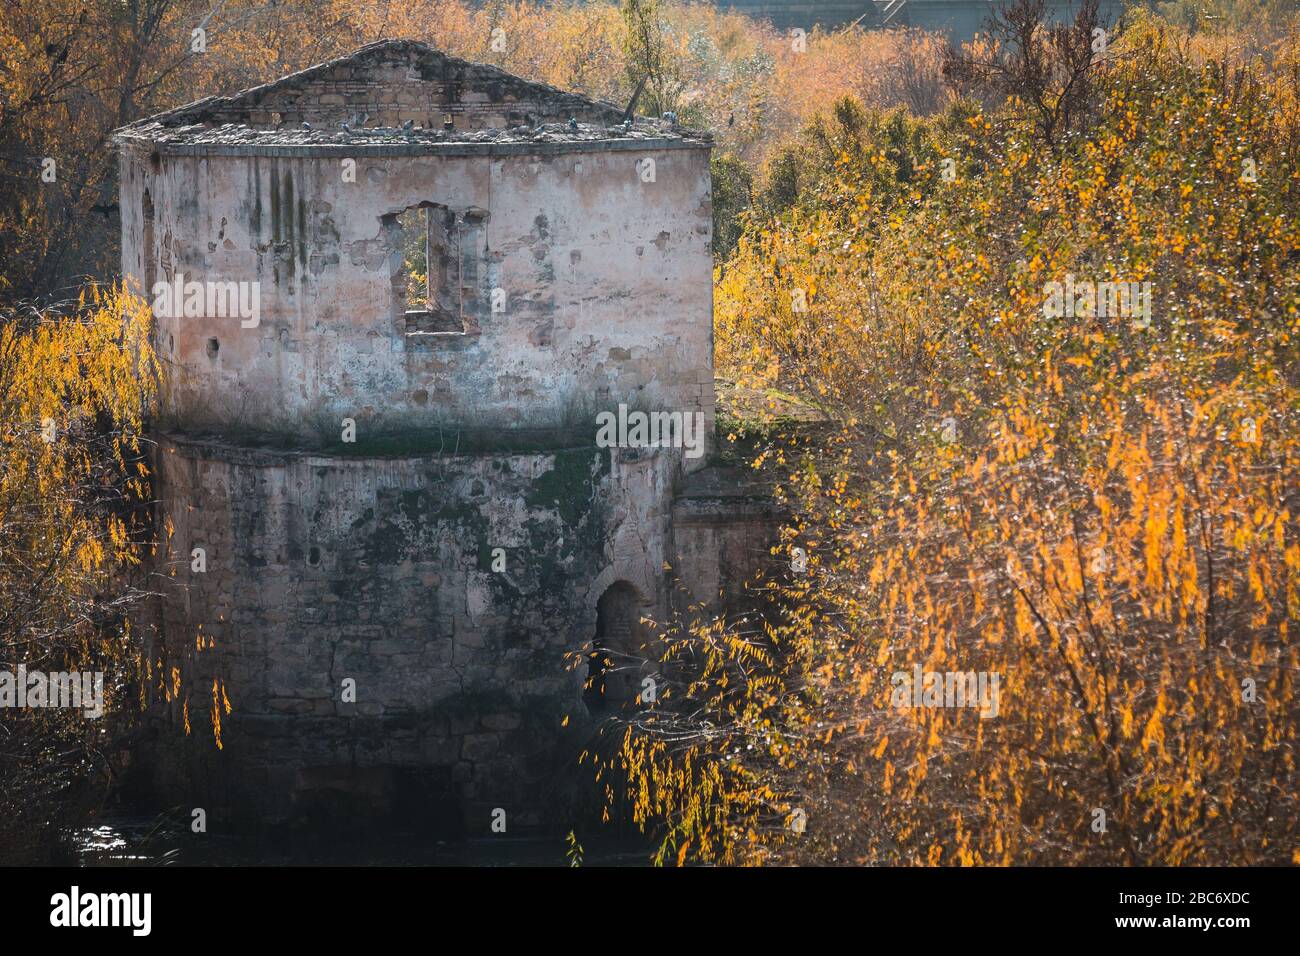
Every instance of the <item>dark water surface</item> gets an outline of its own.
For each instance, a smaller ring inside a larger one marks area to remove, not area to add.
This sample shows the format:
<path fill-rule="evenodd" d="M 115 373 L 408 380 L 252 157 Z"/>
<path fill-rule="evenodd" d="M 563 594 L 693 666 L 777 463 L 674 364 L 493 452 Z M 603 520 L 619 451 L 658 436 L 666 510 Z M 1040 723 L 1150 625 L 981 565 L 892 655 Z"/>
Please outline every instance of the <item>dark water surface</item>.
<path fill-rule="evenodd" d="M 499 835 L 449 842 L 401 831 L 338 835 L 321 834 L 243 835 L 196 834 L 168 819 L 116 818 L 68 834 L 75 864 L 87 866 L 458 866 L 481 867 L 570 866 L 568 842 L 565 838 Z M 643 844 L 608 837 L 580 839 L 583 866 L 647 866 L 652 852 Z"/>

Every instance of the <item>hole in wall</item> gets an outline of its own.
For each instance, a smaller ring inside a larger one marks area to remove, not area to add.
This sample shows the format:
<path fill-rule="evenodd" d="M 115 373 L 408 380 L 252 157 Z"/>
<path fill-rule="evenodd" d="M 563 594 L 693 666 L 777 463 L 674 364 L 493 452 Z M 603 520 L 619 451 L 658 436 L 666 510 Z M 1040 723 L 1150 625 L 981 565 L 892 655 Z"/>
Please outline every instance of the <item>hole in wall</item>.
<path fill-rule="evenodd" d="M 218 339 L 214 337 L 208 339 L 206 347 L 206 353 L 210 360 L 215 360 L 219 352 L 220 346 Z"/>
<path fill-rule="evenodd" d="M 584 685 L 583 700 L 591 715 L 601 715 L 630 703 L 636 695 L 639 670 L 637 662 L 641 653 L 640 595 L 628 581 L 617 581 L 610 585 L 598 600 L 596 632 L 588 662 L 587 678 Z"/>
<path fill-rule="evenodd" d="M 314 567 L 320 565 L 321 557 L 319 547 L 313 545 L 309 550 L 307 560 L 309 565 Z"/>
<path fill-rule="evenodd" d="M 461 335 L 479 332 L 479 313 L 488 301 L 482 286 L 487 270 L 479 260 L 486 255 L 486 211 L 471 209 L 459 215 L 446 206 L 425 201 L 379 218 L 390 256 L 392 293 L 399 330 L 409 335 Z"/>
<path fill-rule="evenodd" d="M 145 294 L 152 297 L 157 277 L 157 254 L 155 250 L 155 210 L 150 191 L 147 187 L 143 192 L 141 206 L 142 228 L 142 253 L 144 269 Z"/>

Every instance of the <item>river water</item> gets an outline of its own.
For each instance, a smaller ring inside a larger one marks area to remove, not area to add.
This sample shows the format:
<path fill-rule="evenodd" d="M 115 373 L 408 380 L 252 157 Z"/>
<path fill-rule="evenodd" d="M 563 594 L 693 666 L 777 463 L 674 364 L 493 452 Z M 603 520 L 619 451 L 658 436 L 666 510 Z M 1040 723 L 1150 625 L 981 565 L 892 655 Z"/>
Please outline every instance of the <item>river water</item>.
<path fill-rule="evenodd" d="M 321 834 L 245 835 L 195 834 L 167 819 L 127 818 L 106 820 L 68 835 L 74 863 L 87 866 L 468 866 L 472 867 L 569 866 L 568 843 L 564 838 L 498 835 L 451 842 L 402 831 L 326 836 Z M 583 839 L 582 866 L 648 866 L 651 852 L 645 845 L 622 839 L 604 837 Z"/>

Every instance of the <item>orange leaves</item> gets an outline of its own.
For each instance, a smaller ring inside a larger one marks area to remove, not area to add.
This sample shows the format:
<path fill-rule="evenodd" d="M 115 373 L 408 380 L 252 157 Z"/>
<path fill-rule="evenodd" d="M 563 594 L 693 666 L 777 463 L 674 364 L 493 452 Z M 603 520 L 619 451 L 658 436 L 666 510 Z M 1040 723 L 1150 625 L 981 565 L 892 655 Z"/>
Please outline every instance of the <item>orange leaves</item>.
<path fill-rule="evenodd" d="M 1168 526 L 1168 518 L 1160 500 L 1153 498 L 1148 500 L 1148 510 L 1144 528 L 1144 553 L 1146 564 L 1146 586 L 1151 590 L 1157 592 L 1163 590 L 1163 549 L 1165 532 Z"/>
<path fill-rule="evenodd" d="M 222 732 L 222 708 L 223 702 L 227 715 L 230 711 L 229 702 L 225 697 L 224 690 L 220 687 L 218 679 L 214 677 L 212 682 L 210 714 L 213 730 L 214 742 L 218 750 L 223 749 Z"/>
<path fill-rule="evenodd" d="M 1165 734 L 1163 720 L 1167 703 L 1165 694 L 1162 690 L 1157 696 L 1155 705 L 1145 725 L 1140 745 L 1143 750 L 1147 750 L 1154 746 L 1163 753 Z"/>
<path fill-rule="evenodd" d="M 862 142 L 831 138 L 824 165 L 802 164 L 827 190 L 750 233 L 718 276 L 719 365 L 814 405 L 821 416 L 814 441 L 780 434 L 766 442 L 755 465 L 774 471 L 803 540 L 819 540 L 818 575 L 772 591 L 784 598 L 780 623 L 764 634 L 782 649 L 756 664 L 724 642 L 691 644 L 706 660 L 695 700 L 724 701 L 707 714 L 719 737 L 689 750 L 696 762 L 645 746 L 638 773 L 655 798 L 642 806 L 692 826 L 693 855 L 716 828 L 704 792 L 762 841 L 781 807 L 824 801 L 834 830 L 857 837 L 863 857 L 911 862 L 980 862 L 1172 862 L 1213 860 L 1246 844 L 1220 822 L 1228 817 L 1256 842 L 1294 839 L 1294 816 L 1265 809 L 1264 792 L 1295 806 L 1284 778 L 1296 721 L 1290 620 L 1300 619 L 1300 548 L 1292 515 L 1300 432 L 1294 377 L 1295 301 L 1300 301 L 1295 158 L 1283 155 L 1272 130 L 1229 114 L 1195 66 L 1159 49 L 1120 58 L 1101 77 L 1096 124 L 1050 163 L 1024 149 L 1025 116 L 1014 109 L 916 133 L 937 138 L 933 157 L 918 151 L 913 169 L 938 169 L 938 156 L 990 155 L 994 160 L 937 190 L 912 186 L 905 195 L 875 176 L 887 130 L 866 120 Z M 939 672 L 999 674 L 1003 705 L 996 720 L 954 708 L 889 706 L 892 678 L 917 662 Z M 1050 318 L 1040 295 L 1045 283 L 1090 271 L 1089 281 L 1153 282 L 1150 323 L 1123 314 Z M 1145 859 L 1134 861 L 1119 838 L 1079 840 L 1078 821 L 1098 806 L 1135 833 Z M 1242 195 L 1224 160 L 1248 150 L 1270 176 L 1289 174 Z M 794 285 L 817 293 L 807 312 L 790 307 Z M 757 712 L 776 686 L 786 692 L 780 710 Z M 725 767 L 723 782 L 705 780 L 700 760 Z M 781 734 L 781 761 L 771 761 L 767 734 Z M 1247 678 L 1262 692 L 1249 704 L 1241 696 Z"/>
<path fill-rule="evenodd" d="M 139 452 L 144 418 L 152 404 L 157 368 L 148 340 L 148 306 L 115 288 L 87 287 L 67 309 L 0 314 L 0 555 L 0 644 L 17 650 L 18 660 L 64 671 L 104 672 L 105 708 L 113 708 L 112 696 L 125 686 L 120 675 L 138 674 L 140 699 L 157 692 L 180 707 L 180 687 L 162 667 L 140 659 L 130 628 L 119 623 L 135 602 L 124 586 L 125 572 L 148 553 L 138 536 L 148 462 Z M 13 737 L 15 754 L 34 743 L 54 765 L 40 771 L 72 780 L 81 771 L 66 761 L 79 759 L 87 735 L 80 718 L 68 722 L 61 715 L 41 722 L 36 741 Z"/>
<path fill-rule="evenodd" d="M 1028 601 L 1020 594 L 1015 601 L 1015 621 L 1016 633 L 1018 637 L 1028 640 L 1033 638 L 1035 633 L 1035 622 Z"/>

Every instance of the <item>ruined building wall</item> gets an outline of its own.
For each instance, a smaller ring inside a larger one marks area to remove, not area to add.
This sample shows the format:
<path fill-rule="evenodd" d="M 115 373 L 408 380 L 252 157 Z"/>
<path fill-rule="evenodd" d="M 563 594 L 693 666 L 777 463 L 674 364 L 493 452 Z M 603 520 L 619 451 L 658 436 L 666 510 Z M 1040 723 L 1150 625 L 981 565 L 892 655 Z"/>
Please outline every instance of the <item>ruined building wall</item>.
<path fill-rule="evenodd" d="M 693 606 L 708 615 L 726 614 L 733 617 L 749 613 L 763 602 L 759 582 L 788 565 L 786 553 L 772 554 L 779 537 L 777 531 L 785 516 L 775 499 L 771 488 L 748 468 L 715 465 L 699 471 L 679 483 L 670 514 L 673 570 L 673 603 L 679 611 Z"/>
<path fill-rule="evenodd" d="M 673 454 L 635 455 L 586 447 L 529 455 L 428 456 L 394 459 L 327 457 L 164 438 L 157 449 L 161 523 L 170 530 L 159 551 L 161 643 L 154 656 L 182 667 L 181 692 L 170 707 L 176 726 L 188 717 L 194 734 L 165 733 L 160 775 L 169 790 L 203 799 L 212 813 L 234 808 L 272 820 L 294 815 L 321 779 L 346 779 L 350 768 L 407 768 L 482 827 L 496 806 L 536 823 L 597 718 L 583 701 L 584 667 L 569 669 L 566 657 L 594 639 L 597 601 L 612 586 L 630 587 L 638 597 L 636 613 L 662 620 L 667 610 L 662 582 L 676 465 Z M 214 685 L 222 728 L 220 751 L 211 741 Z M 356 680 L 356 703 L 343 702 L 343 679 Z M 195 570 L 194 548 L 202 548 L 202 570 Z"/>
<path fill-rule="evenodd" d="M 169 367 L 167 402 L 185 418 L 238 429 L 253 424 L 317 436 L 336 435 L 341 417 L 391 426 L 473 425 L 554 427 L 568 420 L 591 421 L 595 410 L 619 403 L 705 413 L 712 426 L 710 205 L 707 149 L 613 149 L 533 155 L 359 156 L 354 183 L 341 177 L 341 158 L 315 148 L 292 155 L 155 155 L 124 149 L 122 174 L 123 266 L 142 286 L 183 276 L 188 281 L 258 281 L 260 314 L 256 327 L 244 328 L 238 315 L 159 318 L 157 350 Z M 466 294 L 466 335 L 411 335 L 392 281 L 402 262 L 384 218 L 421 203 L 433 203 L 482 221 L 465 239 L 466 272 L 475 289 Z M 654 182 L 642 181 L 637 164 L 648 158 L 655 163 Z M 503 311 L 491 310 L 493 289 L 501 289 Z"/>
<path fill-rule="evenodd" d="M 707 443 L 713 432 L 709 142 L 651 122 L 624 127 L 606 107 L 395 41 L 241 95 L 204 101 L 120 131 L 123 272 L 152 298 L 155 283 L 256 284 L 256 317 L 210 302 L 156 313 L 154 341 L 166 369 L 155 469 L 158 540 L 152 659 L 170 692 L 166 716 L 192 733 L 161 732 L 147 770 L 165 793 L 207 807 L 276 821 L 302 812 L 323 796 L 390 805 L 403 791 L 481 829 L 498 806 L 526 824 L 565 804 L 556 793 L 609 703 L 584 690 L 587 663 L 570 664 L 597 636 L 625 658 L 656 656 L 638 619 L 667 620 L 685 598 L 724 610 L 723 592 L 767 549 L 758 511 L 721 493 L 705 457 L 686 458 L 681 448 L 595 448 L 596 412 L 618 407 L 701 414 Z M 427 309 L 412 309 L 406 296 L 401 215 L 423 208 L 442 247 Z M 381 125 L 412 121 L 419 131 L 299 128 L 339 123 L 360 111 Z M 518 135 L 505 128 L 540 111 L 557 124 Z M 643 664 L 604 685 L 625 697 Z M 356 442 L 341 444 L 343 419 L 354 419 Z"/>

